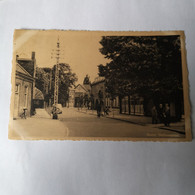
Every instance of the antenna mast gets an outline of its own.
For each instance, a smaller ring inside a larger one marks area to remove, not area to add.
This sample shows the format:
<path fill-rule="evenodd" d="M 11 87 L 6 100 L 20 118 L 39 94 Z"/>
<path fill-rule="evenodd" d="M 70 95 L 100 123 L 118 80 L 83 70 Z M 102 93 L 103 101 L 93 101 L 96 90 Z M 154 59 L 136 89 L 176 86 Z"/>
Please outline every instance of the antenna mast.
<path fill-rule="evenodd" d="M 56 51 L 56 61 L 55 76 L 55 81 L 54 96 L 54 103 L 55 105 L 58 104 L 58 99 L 59 83 L 59 67 L 60 51 L 60 45 L 59 38 L 58 36 Z"/>

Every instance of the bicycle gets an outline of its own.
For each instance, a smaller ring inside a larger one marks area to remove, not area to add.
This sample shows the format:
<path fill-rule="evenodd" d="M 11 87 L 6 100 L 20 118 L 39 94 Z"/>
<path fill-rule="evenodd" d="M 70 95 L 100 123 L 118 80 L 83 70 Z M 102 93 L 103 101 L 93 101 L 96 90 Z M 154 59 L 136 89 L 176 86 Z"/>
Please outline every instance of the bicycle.
<path fill-rule="evenodd" d="M 20 115 L 21 119 L 26 119 L 26 114 L 27 108 L 23 108 L 23 113 Z"/>

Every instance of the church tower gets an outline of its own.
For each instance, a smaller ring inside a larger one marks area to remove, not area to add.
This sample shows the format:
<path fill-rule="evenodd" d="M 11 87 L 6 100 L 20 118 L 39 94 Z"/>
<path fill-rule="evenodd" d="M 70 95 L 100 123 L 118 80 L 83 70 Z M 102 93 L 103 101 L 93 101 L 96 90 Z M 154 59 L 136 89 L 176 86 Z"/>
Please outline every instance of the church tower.
<path fill-rule="evenodd" d="M 84 79 L 83 82 L 83 86 L 88 90 L 89 94 L 91 90 L 91 84 L 90 79 L 88 75 L 89 74 L 87 74 Z"/>

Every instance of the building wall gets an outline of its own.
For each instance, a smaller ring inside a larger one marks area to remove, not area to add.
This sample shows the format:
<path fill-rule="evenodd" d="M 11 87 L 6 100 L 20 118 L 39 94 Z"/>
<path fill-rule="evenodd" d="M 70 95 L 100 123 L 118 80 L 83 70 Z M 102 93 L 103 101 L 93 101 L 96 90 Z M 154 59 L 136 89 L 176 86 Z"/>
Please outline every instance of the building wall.
<path fill-rule="evenodd" d="M 93 94 L 94 100 L 94 104 L 98 98 L 99 100 L 99 98 L 98 94 L 100 90 L 101 90 L 103 94 L 103 98 L 104 104 L 106 103 L 106 99 L 105 86 L 105 82 L 103 81 L 101 82 L 92 84 L 91 87 L 91 94 Z"/>
<path fill-rule="evenodd" d="M 75 103 L 75 90 L 70 90 L 69 93 L 69 101 L 68 104 L 69 102 L 69 107 L 74 107 Z"/>
<path fill-rule="evenodd" d="M 32 88 L 33 82 L 18 76 L 16 78 L 15 84 L 15 88 L 14 105 L 14 118 L 18 118 L 23 112 L 23 108 L 26 107 L 27 109 L 27 116 L 30 116 L 31 112 L 31 108 L 32 94 Z"/>
<path fill-rule="evenodd" d="M 68 103 L 69 107 L 78 107 L 79 105 L 79 100 L 80 96 L 84 97 L 87 93 L 88 97 L 90 96 L 90 90 L 89 86 L 88 89 L 84 89 L 80 84 L 73 90 L 72 88 L 69 92 L 69 99 Z M 85 84 L 84 88 L 86 86 Z"/>
<path fill-rule="evenodd" d="M 36 74 L 36 63 L 35 52 L 32 52 L 31 57 L 31 59 L 19 58 L 17 55 L 16 60 L 16 62 L 20 64 L 32 77 L 33 78 L 35 78 Z M 34 100 L 35 96 L 35 79 L 33 82 L 33 97 L 32 97 Z"/>

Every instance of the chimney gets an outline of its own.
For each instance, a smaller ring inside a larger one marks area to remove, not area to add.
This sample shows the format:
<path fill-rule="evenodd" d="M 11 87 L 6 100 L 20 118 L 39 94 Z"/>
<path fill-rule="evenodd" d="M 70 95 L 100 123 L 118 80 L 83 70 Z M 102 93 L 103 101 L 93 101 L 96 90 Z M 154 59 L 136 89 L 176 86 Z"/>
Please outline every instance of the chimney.
<path fill-rule="evenodd" d="M 35 60 L 35 52 L 33 50 L 31 59 L 34 60 Z"/>
<path fill-rule="evenodd" d="M 18 62 L 19 55 L 16 55 L 16 62 Z"/>

